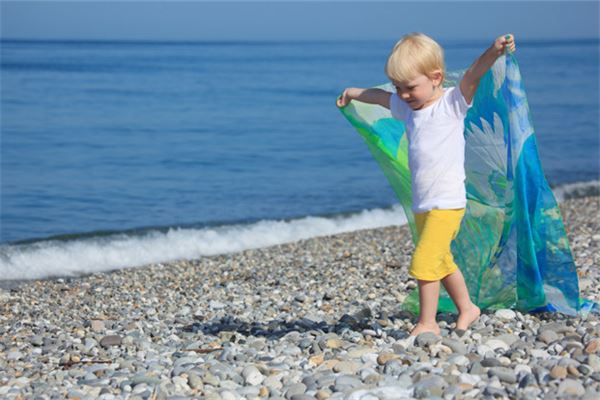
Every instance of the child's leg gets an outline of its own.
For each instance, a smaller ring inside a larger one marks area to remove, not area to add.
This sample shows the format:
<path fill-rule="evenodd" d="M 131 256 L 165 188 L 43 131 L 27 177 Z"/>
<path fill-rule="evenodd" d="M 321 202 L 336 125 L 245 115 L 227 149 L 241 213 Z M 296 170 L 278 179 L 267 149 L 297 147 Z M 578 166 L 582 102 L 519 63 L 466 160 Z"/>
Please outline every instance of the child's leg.
<path fill-rule="evenodd" d="M 438 335 L 440 331 L 436 321 L 437 308 L 439 296 L 440 280 L 422 280 L 417 278 L 419 294 L 419 319 L 416 325 L 411 332 L 411 336 L 415 336 L 424 332 L 433 332 Z M 428 214 L 429 213 L 422 213 L 420 214 L 415 214 L 415 222 L 420 242 L 421 237 L 422 238 L 423 230 Z M 413 254 L 413 262 L 415 262 L 415 258 Z"/>
<path fill-rule="evenodd" d="M 471 302 L 464 278 L 459 268 L 457 270 L 444 278 L 442 280 L 443 285 L 455 304 L 459 312 L 459 315 L 456 324 L 456 329 L 466 330 L 470 324 L 478 318 L 480 314 L 480 310 L 476 305 Z"/>
<path fill-rule="evenodd" d="M 418 323 L 412 331 L 410 335 L 415 336 L 424 332 L 432 332 L 439 335 L 440 333 L 440 329 L 436 321 L 436 317 L 438 305 L 440 285 L 440 281 L 434 281 L 418 280 L 419 300 L 420 310 Z"/>
<path fill-rule="evenodd" d="M 461 222 L 465 209 L 440 210 L 436 209 L 420 214 L 415 214 L 415 219 L 418 235 L 418 242 L 412 257 L 409 274 L 418 280 L 419 286 L 420 310 L 419 322 L 410 335 L 415 335 L 424 331 L 440 332 L 435 319 L 439 298 L 439 281 L 458 272 L 458 267 L 453 261 L 450 246 L 451 242 L 456 236 L 459 230 Z M 465 302 L 464 298 L 459 296 L 466 296 L 466 301 L 471 304 L 464 280 L 459 272 L 459 280 L 448 278 L 451 287 L 450 291 L 461 301 L 461 305 Z M 465 312 L 460 320 L 460 327 L 470 324 L 473 320 L 466 322 L 471 317 L 464 319 L 469 315 Z M 462 281 L 462 287 L 458 284 Z"/>

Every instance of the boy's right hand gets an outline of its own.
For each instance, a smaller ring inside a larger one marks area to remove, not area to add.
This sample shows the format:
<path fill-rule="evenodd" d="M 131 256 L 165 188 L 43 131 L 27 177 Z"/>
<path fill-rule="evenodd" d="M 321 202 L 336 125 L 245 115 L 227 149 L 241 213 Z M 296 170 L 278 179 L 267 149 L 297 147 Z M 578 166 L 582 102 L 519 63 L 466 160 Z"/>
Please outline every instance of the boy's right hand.
<path fill-rule="evenodd" d="M 391 93 L 378 88 L 356 88 L 352 87 L 344 90 L 343 92 L 336 101 L 336 105 L 341 108 L 346 106 L 353 100 L 369 104 L 376 104 L 389 109 L 390 107 L 390 101 Z"/>
<path fill-rule="evenodd" d="M 349 94 L 350 88 L 348 88 L 344 90 L 344 91 L 338 98 L 336 102 L 336 105 L 340 108 L 344 107 L 349 104 L 352 99 Z"/>

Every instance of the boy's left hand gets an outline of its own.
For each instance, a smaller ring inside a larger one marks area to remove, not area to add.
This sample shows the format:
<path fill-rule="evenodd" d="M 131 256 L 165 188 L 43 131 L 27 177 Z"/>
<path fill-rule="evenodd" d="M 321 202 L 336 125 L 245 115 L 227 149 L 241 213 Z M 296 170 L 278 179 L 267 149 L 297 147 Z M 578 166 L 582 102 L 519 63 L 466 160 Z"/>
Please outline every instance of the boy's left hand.
<path fill-rule="evenodd" d="M 511 53 L 515 51 L 516 49 L 515 41 L 514 40 L 514 36 L 511 34 L 507 34 L 501 36 L 496 39 L 494 43 L 494 47 L 498 52 L 500 54 L 504 53 L 505 50 L 507 50 Z"/>

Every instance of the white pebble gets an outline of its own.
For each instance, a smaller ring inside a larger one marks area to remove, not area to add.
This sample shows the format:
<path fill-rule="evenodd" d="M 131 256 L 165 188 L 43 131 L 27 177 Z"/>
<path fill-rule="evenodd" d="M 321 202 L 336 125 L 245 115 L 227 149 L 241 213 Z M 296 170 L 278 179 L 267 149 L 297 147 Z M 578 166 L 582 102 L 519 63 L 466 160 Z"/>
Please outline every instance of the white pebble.
<path fill-rule="evenodd" d="M 507 309 L 500 309 L 495 312 L 496 319 L 497 318 L 504 321 L 512 321 L 516 319 L 516 314 L 513 310 Z"/>

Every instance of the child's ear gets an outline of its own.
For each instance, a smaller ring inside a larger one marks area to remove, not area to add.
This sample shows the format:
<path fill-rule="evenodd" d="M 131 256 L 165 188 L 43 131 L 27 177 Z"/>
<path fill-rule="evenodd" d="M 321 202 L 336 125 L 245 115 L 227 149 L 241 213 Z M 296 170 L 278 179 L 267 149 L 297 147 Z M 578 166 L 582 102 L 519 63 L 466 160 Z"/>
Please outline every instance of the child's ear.
<path fill-rule="evenodd" d="M 432 71 L 430 77 L 430 78 L 433 82 L 435 86 L 438 86 L 442 84 L 444 77 L 443 71 L 439 69 L 435 69 L 437 70 Z"/>

